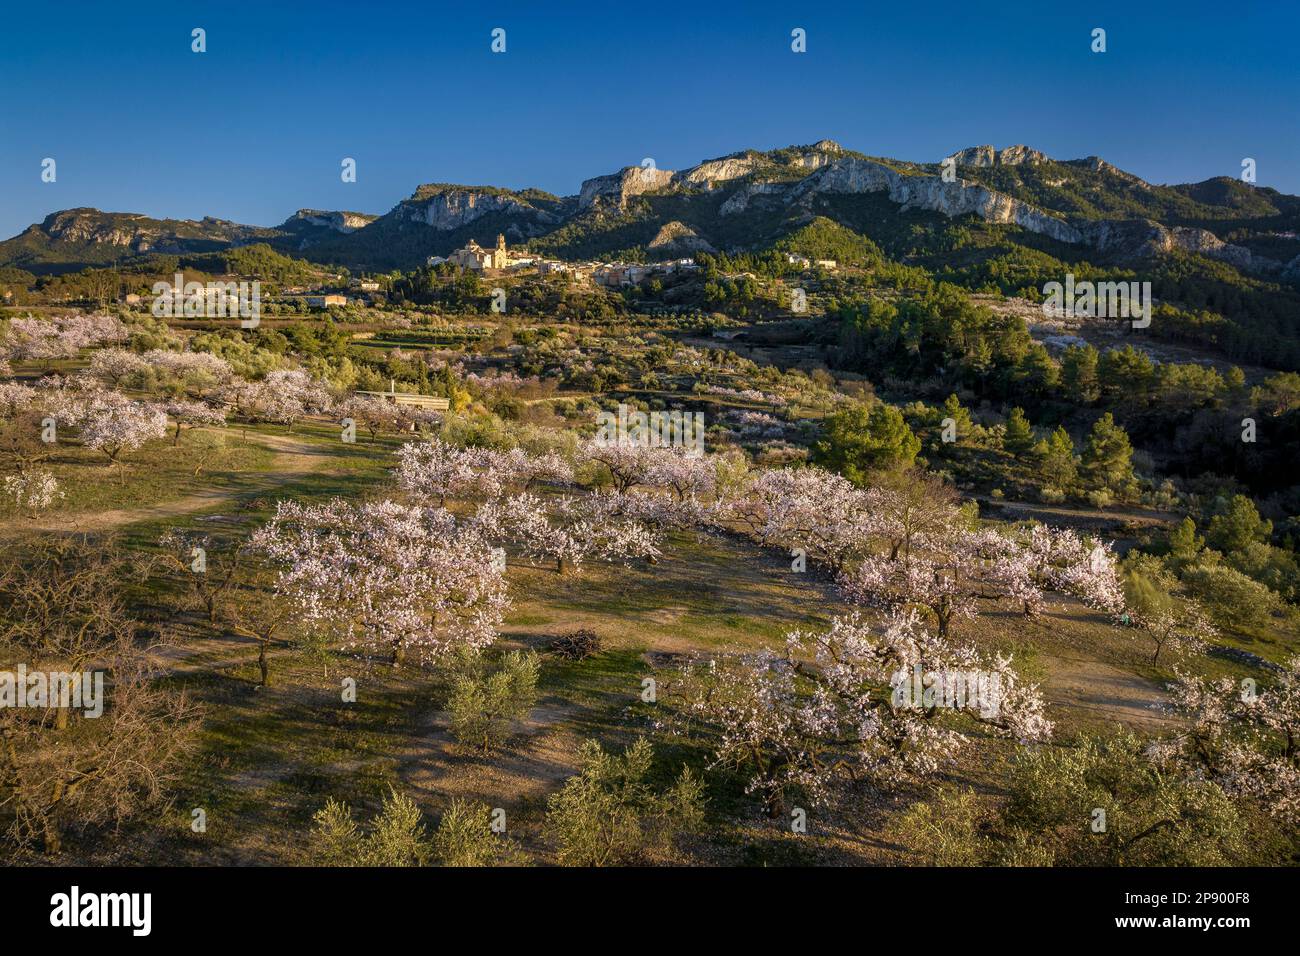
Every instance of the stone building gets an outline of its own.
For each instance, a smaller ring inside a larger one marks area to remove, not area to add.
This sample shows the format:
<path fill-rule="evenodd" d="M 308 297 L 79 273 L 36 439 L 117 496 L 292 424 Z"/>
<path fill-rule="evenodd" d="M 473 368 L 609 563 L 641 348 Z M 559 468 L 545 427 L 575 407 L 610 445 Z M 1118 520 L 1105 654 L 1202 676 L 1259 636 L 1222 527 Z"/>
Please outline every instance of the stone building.
<path fill-rule="evenodd" d="M 472 238 L 466 246 L 451 253 L 447 260 L 462 267 L 480 271 L 486 269 L 504 269 L 511 263 L 503 234 L 498 234 L 495 249 L 489 250 L 482 247 Z"/>

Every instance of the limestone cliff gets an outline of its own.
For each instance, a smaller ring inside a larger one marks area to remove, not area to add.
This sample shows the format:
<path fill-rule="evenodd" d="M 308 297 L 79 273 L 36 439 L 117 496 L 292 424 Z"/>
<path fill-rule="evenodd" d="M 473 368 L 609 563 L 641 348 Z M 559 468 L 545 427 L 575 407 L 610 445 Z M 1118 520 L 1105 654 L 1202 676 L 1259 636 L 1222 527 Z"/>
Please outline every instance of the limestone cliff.
<path fill-rule="evenodd" d="M 399 203 L 388 215 L 398 222 L 424 225 L 440 231 L 450 231 L 466 226 L 491 213 L 502 213 L 550 223 L 559 221 L 552 213 L 539 207 L 520 194 L 495 188 L 433 185 L 420 187 L 412 197 Z"/>
<path fill-rule="evenodd" d="M 668 170 L 661 170 L 652 166 L 632 166 L 623 169 L 617 173 L 585 180 L 581 186 L 577 204 L 580 211 L 598 204 L 607 204 L 623 208 L 629 198 L 669 186 L 674 181 L 675 172 Z"/>
<path fill-rule="evenodd" d="M 369 224 L 377 216 L 347 211 L 326 211 L 311 209 L 299 209 L 281 228 L 286 228 L 298 223 L 329 229 L 344 234 L 350 233 Z"/>
<path fill-rule="evenodd" d="M 963 165 L 981 167 L 1004 165 L 1036 164 L 1049 161 L 1049 157 L 1043 153 L 1023 145 L 1014 145 L 999 151 L 990 145 L 968 147 L 948 157 L 955 160 L 958 166 Z"/>
<path fill-rule="evenodd" d="M 1046 235 L 1064 242 L 1075 243 L 1082 241 L 1080 231 L 1070 224 L 1035 207 L 960 178 L 950 184 L 937 175 L 905 175 L 881 163 L 865 159 L 847 158 L 838 161 L 807 178 L 796 187 L 795 194 L 818 193 L 862 193 L 885 192 L 891 200 L 906 208 L 919 208 L 938 212 L 950 217 L 972 213 L 992 222 L 1016 224 L 1032 232 Z"/>

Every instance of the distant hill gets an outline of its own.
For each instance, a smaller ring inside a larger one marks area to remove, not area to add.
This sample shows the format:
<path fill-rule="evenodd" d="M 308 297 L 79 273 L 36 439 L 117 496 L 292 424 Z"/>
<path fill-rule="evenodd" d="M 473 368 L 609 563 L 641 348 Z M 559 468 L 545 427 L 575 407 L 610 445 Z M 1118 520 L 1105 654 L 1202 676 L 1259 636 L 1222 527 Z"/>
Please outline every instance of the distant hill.
<path fill-rule="evenodd" d="M 262 242 L 287 255 L 364 270 L 410 269 L 473 240 L 488 245 L 502 232 L 510 244 L 567 259 L 614 258 L 652 260 L 700 252 L 740 253 L 777 248 L 794 250 L 815 220 L 814 238 L 865 253 L 865 241 L 895 260 L 927 260 L 979 246 L 1046 253 L 1066 261 L 1085 259 L 1098 266 L 1119 266 L 1170 254 L 1216 261 L 1243 273 L 1293 282 L 1300 270 L 1300 199 L 1224 177 L 1178 187 L 1152 185 L 1095 157 L 1059 161 L 1026 146 L 971 146 L 935 163 L 918 163 L 865 155 L 826 139 L 810 145 L 736 152 L 678 171 L 638 165 L 585 180 L 576 196 L 558 197 L 538 190 L 444 184 L 424 184 L 384 215 L 302 209 L 275 227 L 247 226 L 218 219 L 164 220 L 85 208 L 57 212 L 0 245 L 0 267 L 15 267 L 39 274 L 113 263 L 152 253 L 195 254 Z M 831 237 L 827 222 L 854 234 Z"/>

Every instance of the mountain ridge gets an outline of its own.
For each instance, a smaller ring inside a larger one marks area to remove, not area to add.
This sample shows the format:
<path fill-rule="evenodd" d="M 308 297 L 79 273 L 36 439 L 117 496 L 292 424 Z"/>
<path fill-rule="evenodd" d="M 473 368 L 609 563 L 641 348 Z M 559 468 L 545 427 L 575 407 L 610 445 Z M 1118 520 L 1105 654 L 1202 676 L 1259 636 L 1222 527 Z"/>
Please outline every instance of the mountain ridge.
<path fill-rule="evenodd" d="M 431 255 L 445 255 L 471 239 L 488 243 L 502 232 L 510 243 L 567 258 L 595 258 L 685 249 L 744 251 L 770 246 L 816 213 L 842 222 L 836 206 L 851 206 L 853 196 L 883 196 L 902 214 L 917 210 L 953 220 L 968 217 L 1088 250 L 1116 262 L 1180 251 L 1219 260 L 1245 272 L 1293 274 L 1300 262 L 1300 243 L 1289 240 L 1300 225 L 1300 198 L 1223 177 L 1172 186 L 1153 185 L 1096 157 L 1060 161 L 1026 145 L 967 147 L 934 164 L 868 156 L 826 138 L 812 144 L 764 151 L 745 149 L 679 170 L 658 169 L 651 160 L 584 180 L 575 195 L 559 197 L 539 189 L 424 183 L 383 215 L 302 208 L 275 227 L 250 226 L 212 217 L 196 220 L 153 219 L 142 214 L 104 212 L 89 206 L 57 211 L 0 244 L 0 265 L 42 271 L 101 265 L 135 255 L 210 252 L 261 241 L 286 254 L 370 271 L 416 267 Z"/>

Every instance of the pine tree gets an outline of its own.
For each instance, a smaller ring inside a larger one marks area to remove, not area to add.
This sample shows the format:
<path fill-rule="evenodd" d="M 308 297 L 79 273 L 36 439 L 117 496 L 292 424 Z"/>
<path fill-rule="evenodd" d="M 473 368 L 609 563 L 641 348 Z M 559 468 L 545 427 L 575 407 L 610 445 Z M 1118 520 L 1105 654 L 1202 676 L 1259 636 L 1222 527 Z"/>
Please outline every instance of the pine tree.
<path fill-rule="evenodd" d="M 826 468 L 837 471 L 856 484 L 865 485 L 870 472 L 898 465 L 911 465 L 920 449 L 920 441 L 911 430 L 897 407 L 880 403 L 869 409 L 865 404 L 856 404 L 827 418 L 823 439 L 817 445 L 816 460 Z"/>
<path fill-rule="evenodd" d="M 1224 512 L 1212 518 L 1207 531 L 1207 539 L 1212 546 L 1227 554 L 1233 554 L 1242 551 L 1255 542 L 1268 543 L 1273 529 L 1271 520 L 1261 518 L 1253 501 L 1244 495 L 1234 495 Z"/>
<path fill-rule="evenodd" d="M 959 440 L 968 436 L 972 428 L 972 422 L 968 410 L 961 405 L 958 396 L 954 393 L 947 398 L 942 406 L 943 418 L 952 419 L 955 424 L 956 437 Z"/>
<path fill-rule="evenodd" d="M 1082 404 L 1089 404 L 1096 401 L 1099 396 L 1097 372 L 1099 359 L 1098 351 L 1090 345 L 1068 346 L 1062 356 L 1060 379 L 1061 386 L 1067 398 Z"/>
<path fill-rule="evenodd" d="M 1074 454 L 1074 445 L 1068 433 L 1064 428 L 1059 426 L 1049 438 L 1035 446 L 1035 452 L 1041 460 L 1040 472 L 1048 484 L 1066 492 L 1077 481 L 1077 467 Z"/>
<path fill-rule="evenodd" d="M 1131 462 L 1132 446 L 1126 431 L 1115 422 L 1112 414 L 1108 411 L 1094 424 L 1081 456 L 1081 461 L 1085 476 L 1094 487 L 1122 494 L 1130 490 L 1135 481 Z"/>
<path fill-rule="evenodd" d="M 1192 518 L 1186 516 L 1170 533 L 1168 538 L 1169 554 L 1166 560 L 1170 567 L 1180 571 L 1182 567 L 1194 562 L 1204 545 L 1204 538 L 1196 534 L 1196 525 Z"/>
<path fill-rule="evenodd" d="M 1033 429 L 1021 408 L 1017 407 L 1012 409 L 1006 425 L 1006 430 L 1003 442 L 1005 450 L 1017 455 L 1021 455 L 1030 450 L 1035 444 Z"/>

